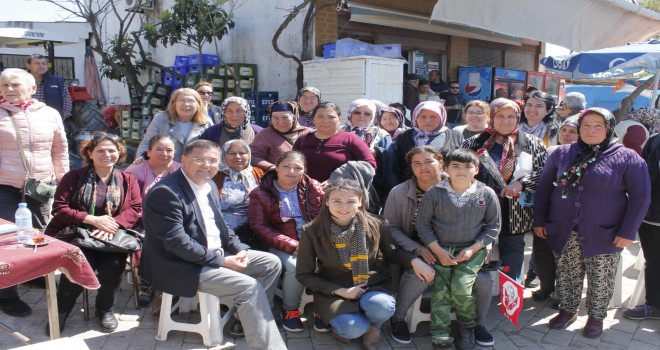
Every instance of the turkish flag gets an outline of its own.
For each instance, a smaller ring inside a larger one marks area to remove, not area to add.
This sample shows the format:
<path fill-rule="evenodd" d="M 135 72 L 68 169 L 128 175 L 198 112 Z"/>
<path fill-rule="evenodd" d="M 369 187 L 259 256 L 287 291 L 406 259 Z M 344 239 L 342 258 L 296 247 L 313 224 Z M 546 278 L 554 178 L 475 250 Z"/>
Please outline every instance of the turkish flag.
<path fill-rule="evenodd" d="M 503 272 L 499 271 L 500 303 L 501 303 L 500 310 L 503 315 L 511 321 L 514 325 L 518 326 L 518 316 L 523 307 L 523 286 L 518 283 Z"/>

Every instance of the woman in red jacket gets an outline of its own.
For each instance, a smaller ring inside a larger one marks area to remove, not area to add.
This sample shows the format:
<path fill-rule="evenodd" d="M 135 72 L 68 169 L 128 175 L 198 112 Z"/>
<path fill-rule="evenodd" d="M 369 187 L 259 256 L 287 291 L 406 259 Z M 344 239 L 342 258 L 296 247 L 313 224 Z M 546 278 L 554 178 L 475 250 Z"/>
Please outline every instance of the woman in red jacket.
<path fill-rule="evenodd" d="M 304 330 L 298 309 L 304 288 L 297 280 L 295 276 L 298 245 L 302 226 L 309 222 L 317 216 L 322 205 L 323 193 L 319 183 L 305 174 L 306 168 L 305 158 L 301 153 L 294 151 L 289 151 L 282 154 L 276 162 L 276 168 L 267 172 L 261 179 L 261 184 L 250 193 L 249 208 L 250 227 L 259 237 L 264 245 L 269 247 L 269 251 L 280 258 L 284 270 L 282 287 L 283 299 L 283 327 L 289 332 L 300 332 Z M 322 323 L 317 325 L 315 320 L 315 329 L 328 331 Z"/>
<path fill-rule="evenodd" d="M 141 206 L 140 188 L 135 177 L 117 168 L 126 158 L 126 148 L 116 135 L 96 131 L 90 140 L 83 144 L 80 153 L 89 165 L 82 168 L 75 169 L 64 175 L 56 190 L 52 211 L 53 218 L 50 222 L 45 232 L 48 236 L 54 236 L 66 240 L 72 227 L 84 227 L 89 229 L 90 234 L 98 239 L 109 240 L 118 229 L 131 229 L 140 218 Z M 96 298 L 96 315 L 105 331 L 114 331 L 119 324 L 113 312 L 115 299 L 126 263 L 127 253 L 112 253 L 80 248 L 94 270 L 101 285 Z M 65 321 L 75 305 L 77 297 L 82 293 L 83 287 L 73 283 L 63 274 L 57 292 L 60 330 L 64 328 Z"/>

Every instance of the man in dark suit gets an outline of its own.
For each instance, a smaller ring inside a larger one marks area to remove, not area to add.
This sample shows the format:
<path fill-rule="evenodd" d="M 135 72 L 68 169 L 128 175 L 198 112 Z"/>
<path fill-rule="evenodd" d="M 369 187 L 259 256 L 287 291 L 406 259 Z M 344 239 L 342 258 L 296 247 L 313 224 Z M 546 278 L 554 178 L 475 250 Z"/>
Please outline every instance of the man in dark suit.
<path fill-rule="evenodd" d="M 233 301 L 237 306 L 237 313 L 245 328 L 246 342 L 251 349 L 286 349 L 273 317 L 269 302 L 273 296 L 281 270 L 281 264 L 278 258 L 271 254 L 248 249 L 225 223 L 220 213 L 218 191 L 211 179 L 217 172 L 220 159 L 220 150 L 216 143 L 205 140 L 197 140 L 186 145 L 183 152 L 181 169 L 162 180 L 150 190 L 143 202 L 143 221 L 146 233 L 139 272 L 146 280 L 151 281 L 155 289 L 171 294 L 191 298 L 199 291 Z"/>

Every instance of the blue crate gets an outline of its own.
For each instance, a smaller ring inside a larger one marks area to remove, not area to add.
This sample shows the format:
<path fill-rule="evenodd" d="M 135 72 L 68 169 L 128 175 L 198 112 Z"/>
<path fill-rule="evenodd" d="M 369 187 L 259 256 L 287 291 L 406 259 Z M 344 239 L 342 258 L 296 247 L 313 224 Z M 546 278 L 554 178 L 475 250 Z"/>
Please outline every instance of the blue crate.
<path fill-rule="evenodd" d="M 277 91 L 249 91 L 243 93 L 243 96 L 247 101 L 250 106 L 252 119 L 251 122 L 263 127 L 268 127 L 270 119 L 267 111 L 269 105 L 279 99 L 279 95 Z"/>
<path fill-rule="evenodd" d="M 174 66 L 177 67 L 187 67 L 189 64 L 189 57 L 187 56 L 176 56 Z"/>
<path fill-rule="evenodd" d="M 183 67 L 172 67 L 174 71 L 175 71 L 181 75 L 185 76 L 185 74 L 189 71 L 189 67 L 187 66 Z"/>
<path fill-rule="evenodd" d="M 191 65 L 189 66 L 188 67 L 188 73 L 201 73 L 199 74 L 205 73 L 207 65 Z"/>
<path fill-rule="evenodd" d="M 336 47 L 336 43 L 329 43 L 323 45 L 323 58 L 335 58 Z"/>
<path fill-rule="evenodd" d="M 207 54 L 202 54 L 201 57 L 201 63 L 199 54 L 188 55 L 188 66 L 198 65 L 201 64 L 207 66 L 214 66 L 219 64 L 219 59 L 217 55 Z"/>

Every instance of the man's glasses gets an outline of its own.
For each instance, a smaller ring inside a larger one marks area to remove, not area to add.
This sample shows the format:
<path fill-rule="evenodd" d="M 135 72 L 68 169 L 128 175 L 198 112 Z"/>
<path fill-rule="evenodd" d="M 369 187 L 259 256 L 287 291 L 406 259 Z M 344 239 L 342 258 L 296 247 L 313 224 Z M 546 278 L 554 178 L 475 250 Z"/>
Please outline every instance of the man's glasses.
<path fill-rule="evenodd" d="M 191 159 L 193 160 L 193 162 L 199 165 L 203 165 L 207 164 L 211 166 L 216 166 L 220 163 L 218 159 L 213 158 L 209 159 L 201 157 L 195 157 Z"/>
<path fill-rule="evenodd" d="M 211 91 L 197 91 L 199 95 L 205 95 L 212 96 L 213 94 L 213 92 Z"/>

